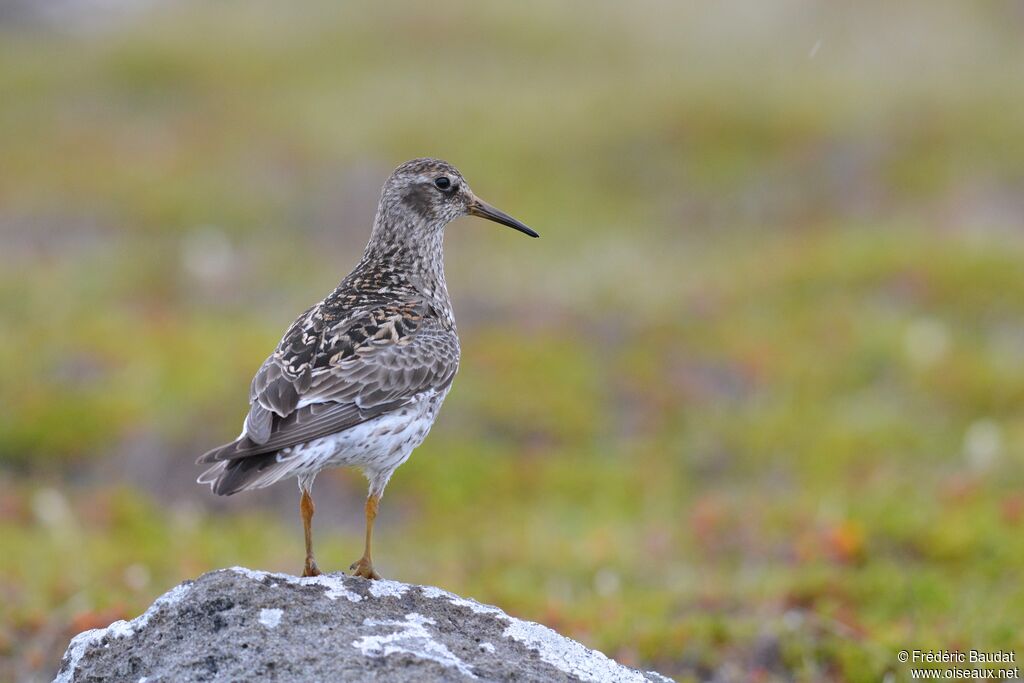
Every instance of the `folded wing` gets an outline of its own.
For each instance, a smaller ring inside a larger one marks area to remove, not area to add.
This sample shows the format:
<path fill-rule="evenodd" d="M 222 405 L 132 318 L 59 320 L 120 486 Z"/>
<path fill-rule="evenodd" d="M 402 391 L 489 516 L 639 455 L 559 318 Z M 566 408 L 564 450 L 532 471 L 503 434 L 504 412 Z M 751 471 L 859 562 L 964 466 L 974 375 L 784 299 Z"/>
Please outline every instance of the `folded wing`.
<path fill-rule="evenodd" d="M 242 436 L 234 442 L 209 451 L 197 461 L 201 463 L 231 461 L 277 451 L 344 430 L 405 405 L 424 391 L 448 388 L 458 367 L 459 347 L 455 331 L 445 328 L 422 301 L 380 306 L 356 312 L 335 322 L 319 308 L 310 309 L 293 324 L 272 356 L 268 358 L 253 380 L 250 399 L 251 405 Z"/>

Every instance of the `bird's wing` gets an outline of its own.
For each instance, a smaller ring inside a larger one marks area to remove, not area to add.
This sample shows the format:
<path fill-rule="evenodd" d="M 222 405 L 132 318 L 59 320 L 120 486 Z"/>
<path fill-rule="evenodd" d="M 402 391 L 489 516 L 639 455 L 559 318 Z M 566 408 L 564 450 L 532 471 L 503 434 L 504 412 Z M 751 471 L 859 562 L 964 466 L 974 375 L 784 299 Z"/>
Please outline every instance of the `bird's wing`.
<path fill-rule="evenodd" d="M 403 405 L 427 390 L 446 388 L 454 378 L 460 354 L 456 333 L 444 327 L 428 305 L 417 301 L 381 305 L 351 312 L 338 321 L 318 306 L 304 313 L 289 329 L 275 353 L 265 362 L 251 384 L 251 409 L 246 419 L 244 435 L 231 444 L 213 450 L 201 457 L 200 462 L 230 460 L 275 451 L 344 430 Z"/>

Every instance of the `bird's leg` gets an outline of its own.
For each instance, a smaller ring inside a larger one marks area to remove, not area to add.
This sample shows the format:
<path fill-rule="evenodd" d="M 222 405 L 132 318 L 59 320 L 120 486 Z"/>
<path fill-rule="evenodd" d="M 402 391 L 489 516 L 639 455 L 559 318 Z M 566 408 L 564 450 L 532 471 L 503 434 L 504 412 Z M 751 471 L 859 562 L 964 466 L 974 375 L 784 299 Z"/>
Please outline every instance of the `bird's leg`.
<path fill-rule="evenodd" d="M 369 579 L 381 579 L 380 575 L 376 573 L 373 567 L 371 555 L 371 544 L 373 527 L 378 508 L 380 497 L 378 494 L 371 493 L 368 497 L 365 506 L 366 527 L 365 538 L 365 546 L 363 556 L 356 562 L 350 566 L 354 576 L 358 576 Z"/>
<path fill-rule="evenodd" d="M 302 577 L 318 576 L 322 573 L 318 568 L 314 558 L 312 543 L 312 532 L 311 523 L 315 508 L 312 497 L 307 489 L 303 488 L 301 492 L 300 505 L 300 510 L 303 522 L 305 541 L 305 562 Z"/>

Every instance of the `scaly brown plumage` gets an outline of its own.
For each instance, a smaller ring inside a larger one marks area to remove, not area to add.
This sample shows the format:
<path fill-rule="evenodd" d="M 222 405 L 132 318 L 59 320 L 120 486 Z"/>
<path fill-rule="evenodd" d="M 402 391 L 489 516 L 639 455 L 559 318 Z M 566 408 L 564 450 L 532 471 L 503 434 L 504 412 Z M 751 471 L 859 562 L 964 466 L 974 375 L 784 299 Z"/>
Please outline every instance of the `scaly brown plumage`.
<path fill-rule="evenodd" d="M 369 243 L 359 263 L 329 296 L 299 316 L 251 381 L 250 409 L 238 439 L 202 455 L 197 463 L 213 465 L 197 479 L 221 496 L 266 486 L 293 475 L 298 478 L 306 543 L 305 575 L 319 574 L 312 550 L 311 521 L 314 509 L 310 488 L 318 472 L 326 467 L 343 465 L 361 467 L 370 482 L 366 510 L 367 529 L 364 556 L 350 567 L 360 576 L 377 579 L 370 553 L 372 528 L 380 498 L 391 475 L 425 438 L 458 370 L 460 347 L 443 271 L 443 228 L 452 220 L 466 214 L 487 218 L 537 237 L 530 228 L 476 198 L 457 169 L 438 159 L 417 159 L 399 166 L 385 182 Z"/>

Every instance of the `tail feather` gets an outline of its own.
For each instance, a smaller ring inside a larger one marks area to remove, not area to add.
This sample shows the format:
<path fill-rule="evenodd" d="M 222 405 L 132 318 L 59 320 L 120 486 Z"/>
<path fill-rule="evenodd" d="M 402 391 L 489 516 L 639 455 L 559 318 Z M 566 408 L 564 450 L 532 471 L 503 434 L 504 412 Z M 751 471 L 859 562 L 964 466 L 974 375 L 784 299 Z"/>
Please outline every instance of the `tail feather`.
<path fill-rule="evenodd" d="M 244 430 L 241 435 L 235 440 L 212 449 L 208 451 L 196 459 L 196 464 L 207 464 L 232 459 L 230 456 L 237 453 L 240 448 L 245 448 L 253 445 L 253 443 L 248 437 Z"/>
<path fill-rule="evenodd" d="M 278 461 L 276 453 L 267 453 L 234 460 L 220 461 L 202 473 L 197 479 L 197 483 L 209 485 L 213 493 L 219 495 L 231 495 L 242 491 L 266 487 L 294 473 L 296 463 L 291 460 Z"/>

